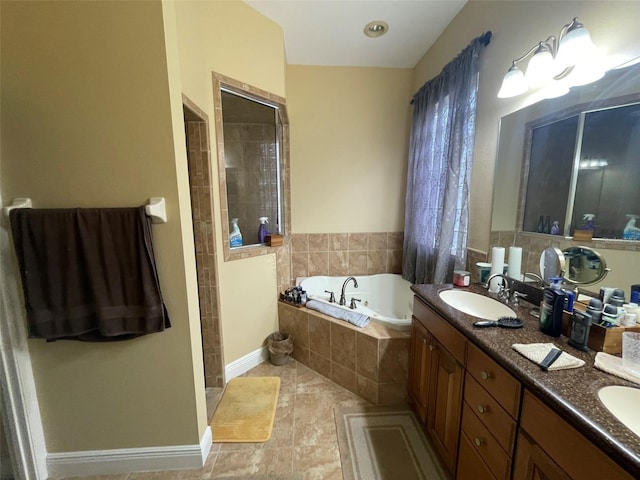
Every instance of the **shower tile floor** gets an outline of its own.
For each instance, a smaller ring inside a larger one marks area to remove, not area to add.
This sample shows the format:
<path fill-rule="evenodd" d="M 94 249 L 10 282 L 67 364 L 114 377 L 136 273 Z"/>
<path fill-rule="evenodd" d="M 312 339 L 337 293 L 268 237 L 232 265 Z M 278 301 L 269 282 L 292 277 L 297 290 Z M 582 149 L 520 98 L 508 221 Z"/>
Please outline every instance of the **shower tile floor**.
<path fill-rule="evenodd" d="M 154 480 L 229 479 L 294 480 L 343 480 L 333 412 L 335 406 L 370 405 L 366 401 L 292 359 L 286 366 L 274 366 L 266 361 L 243 375 L 248 376 L 279 376 L 282 380 L 272 435 L 269 441 L 262 443 L 214 443 L 203 469 L 178 471 L 136 472 L 121 474 L 84 477 L 51 477 L 57 480 L 83 479 L 102 480 Z M 223 389 L 207 389 L 207 408 L 210 421 Z"/>

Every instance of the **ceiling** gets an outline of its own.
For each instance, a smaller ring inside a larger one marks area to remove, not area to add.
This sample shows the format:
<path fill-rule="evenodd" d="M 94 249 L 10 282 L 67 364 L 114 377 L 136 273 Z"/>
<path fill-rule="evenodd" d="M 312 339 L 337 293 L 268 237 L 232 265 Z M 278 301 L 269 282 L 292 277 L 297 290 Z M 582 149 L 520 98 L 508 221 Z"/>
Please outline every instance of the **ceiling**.
<path fill-rule="evenodd" d="M 406 68 L 413 68 L 465 4 L 465 0 L 243 0 L 249 5 L 281 26 L 284 32 L 287 63 L 293 65 L 348 66 L 364 66 Z M 389 24 L 389 31 L 379 38 L 367 38 L 363 32 L 365 25 L 374 20 L 382 20 Z"/>

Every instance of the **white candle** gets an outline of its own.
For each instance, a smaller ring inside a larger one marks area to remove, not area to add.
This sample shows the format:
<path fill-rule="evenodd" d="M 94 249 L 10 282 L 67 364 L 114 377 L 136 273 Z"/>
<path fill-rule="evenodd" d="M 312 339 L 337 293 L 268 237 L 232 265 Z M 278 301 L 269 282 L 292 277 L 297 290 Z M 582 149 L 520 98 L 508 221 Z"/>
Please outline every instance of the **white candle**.
<path fill-rule="evenodd" d="M 492 247 L 491 266 L 491 270 L 490 275 L 497 273 L 503 274 L 505 251 L 503 247 Z M 491 280 L 489 291 L 494 293 L 499 291 L 501 285 L 503 280 L 502 278 L 496 278 Z"/>
<path fill-rule="evenodd" d="M 508 268 L 508 277 L 519 280 L 521 279 L 522 247 L 514 246 L 509 247 Z"/>

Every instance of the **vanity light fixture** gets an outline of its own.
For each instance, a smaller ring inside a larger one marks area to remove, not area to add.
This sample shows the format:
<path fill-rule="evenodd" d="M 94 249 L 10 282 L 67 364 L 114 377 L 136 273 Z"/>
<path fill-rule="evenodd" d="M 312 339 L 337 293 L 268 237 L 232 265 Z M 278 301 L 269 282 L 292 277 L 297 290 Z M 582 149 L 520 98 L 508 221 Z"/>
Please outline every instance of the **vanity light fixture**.
<path fill-rule="evenodd" d="M 374 38 L 379 37 L 383 35 L 388 31 L 389 27 L 387 23 L 383 21 L 372 21 L 367 24 L 364 28 L 364 34 L 369 37 Z"/>
<path fill-rule="evenodd" d="M 567 92 L 571 86 L 590 83 L 602 77 L 605 72 L 600 68 L 586 63 L 595 50 L 587 29 L 575 17 L 570 23 L 563 26 L 558 37 L 550 36 L 533 47 L 526 53 L 513 61 L 511 66 L 503 79 L 502 85 L 497 96 L 501 98 L 508 98 L 523 94 L 531 88 L 538 88 L 551 85 L 548 96 L 559 96 Z M 517 65 L 527 59 L 529 59 L 525 73 Z"/>

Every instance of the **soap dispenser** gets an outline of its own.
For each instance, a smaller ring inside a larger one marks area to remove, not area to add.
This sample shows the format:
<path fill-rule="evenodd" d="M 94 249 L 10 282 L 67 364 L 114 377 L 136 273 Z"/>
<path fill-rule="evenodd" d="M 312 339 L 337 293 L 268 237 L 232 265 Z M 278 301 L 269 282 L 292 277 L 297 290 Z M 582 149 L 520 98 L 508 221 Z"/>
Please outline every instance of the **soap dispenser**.
<path fill-rule="evenodd" d="M 543 296 L 543 301 L 540 313 L 540 330 L 544 333 L 551 336 L 556 337 L 560 336 L 562 329 L 562 320 L 565 296 L 565 292 L 561 288 L 562 277 L 552 277 L 550 280 L 550 286 L 544 289 Z"/>
<path fill-rule="evenodd" d="M 266 223 L 268 223 L 268 217 L 259 217 L 260 227 L 259 225 L 258 236 L 258 243 L 262 244 L 266 242 L 266 237 L 271 234 L 270 233 L 267 229 L 266 227 Z"/>

